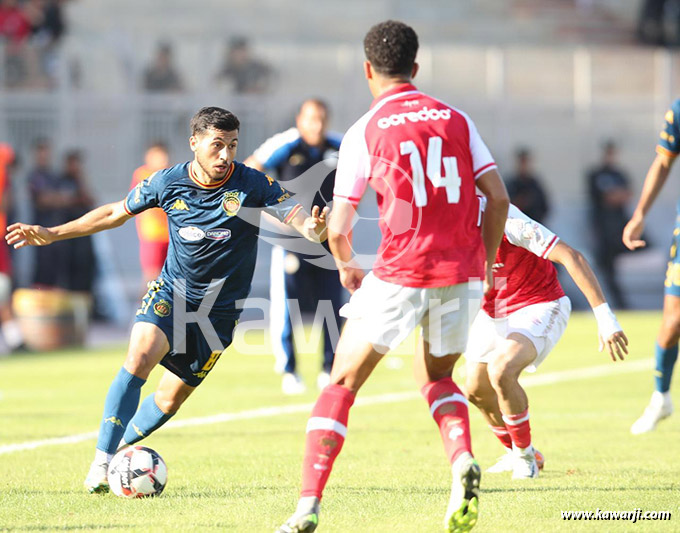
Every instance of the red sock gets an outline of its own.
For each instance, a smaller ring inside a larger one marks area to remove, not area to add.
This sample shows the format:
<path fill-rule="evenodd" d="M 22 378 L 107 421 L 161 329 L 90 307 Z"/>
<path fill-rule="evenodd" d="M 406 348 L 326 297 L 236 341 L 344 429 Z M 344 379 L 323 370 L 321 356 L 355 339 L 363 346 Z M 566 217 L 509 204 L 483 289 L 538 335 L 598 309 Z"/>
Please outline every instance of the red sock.
<path fill-rule="evenodd" d="M 531 444 L 531 435 L 528 408 L 519 414 L 502 415 L 513 444 L 518 448 L 528 448 Z"/>
<path fill-rule="evenodd" d="M 324 388 L 315 405 L 307 425 L 306 447 L 303 463 L 303 476 L 301 496 L 315 496 L 320 499 L 332 469 L 334 461 L 341 449 L 345 439 L 349 411 L 354 401 L 355 395 L 340 385 L 331 384 Z"/>
<path fill-rule="evenodd" d="M 471 446 L 469 424 L 468 403 L 461 391 L 451 378 L 445 378 L 440 380 L 426 384 L 421 391 L 429 405 L 431 413 L 440 430 L 447 456 L 451 465 L 462 452 L 471 452 Z"/>
<path fill-rule="evenodd" d="M 501 426 L 496 426 L 488 425 L 494 434 L 499 440 L 505 448 L 512 449 L 512 440 L 510 436 L 509 432 L 505 425 Z"/>

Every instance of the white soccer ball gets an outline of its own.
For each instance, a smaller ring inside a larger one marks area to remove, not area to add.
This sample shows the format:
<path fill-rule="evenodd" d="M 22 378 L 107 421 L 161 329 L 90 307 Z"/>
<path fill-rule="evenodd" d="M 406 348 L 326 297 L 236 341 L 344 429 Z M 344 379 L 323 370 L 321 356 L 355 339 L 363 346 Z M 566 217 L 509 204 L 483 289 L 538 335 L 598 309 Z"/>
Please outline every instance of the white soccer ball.
<path fill-rule="evenodd" d="M 167 468 L 161 456 L 155 450 L 142 446 L 130 446 L 118 452 L 111 460 L 108 471 L 108 479 L 111 491 L 119 497 L 128 498 L 139 498 L 160 495 L 165 487 L 167 480 Z"/>

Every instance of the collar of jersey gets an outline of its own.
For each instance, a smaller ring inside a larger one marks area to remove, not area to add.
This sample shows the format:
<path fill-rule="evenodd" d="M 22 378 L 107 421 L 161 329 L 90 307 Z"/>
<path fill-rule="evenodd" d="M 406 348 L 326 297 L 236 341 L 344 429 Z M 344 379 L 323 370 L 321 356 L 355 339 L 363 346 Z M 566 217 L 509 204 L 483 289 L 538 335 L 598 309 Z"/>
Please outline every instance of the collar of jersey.
<path fill-rule="evenodd" d="M 207 185 L 200 182 L 195 176 L 193 170 L 193 161 L 189 165 L 189 176 L 192 181 L 201 187 L 207 189 L 214 189 L 220 187 L 228 181 L 232 174 L 235 166 L 233 162 L 230 165 L 230 167 L 222 181 L 213 184 Z"/>
<path fill-rule="evenodd" d="M 396 86 L 380 95 L 379 97 L 375 98 L 371 105 L 371 109 L 372 108 L 381 101 L 386 98 L 397 94 L 403 92 L 412 91 L 416 91 L 417 89 L 413 84 L 409 83 L 404 83 Z"/>

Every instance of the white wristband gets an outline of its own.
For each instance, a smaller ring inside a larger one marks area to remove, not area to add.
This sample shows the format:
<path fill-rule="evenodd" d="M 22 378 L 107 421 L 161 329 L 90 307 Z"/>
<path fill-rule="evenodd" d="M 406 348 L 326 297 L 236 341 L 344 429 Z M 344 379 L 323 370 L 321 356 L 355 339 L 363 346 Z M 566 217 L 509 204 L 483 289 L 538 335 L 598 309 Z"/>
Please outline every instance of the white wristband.
<path fill-rule="evenodd" d="M 614 332 L 623 331 L 614 314 L 607 303 L 603 303 L 593 308 L 594 315 L 597 321 L 599 333 L 605 340 L 611 336 Z"/>

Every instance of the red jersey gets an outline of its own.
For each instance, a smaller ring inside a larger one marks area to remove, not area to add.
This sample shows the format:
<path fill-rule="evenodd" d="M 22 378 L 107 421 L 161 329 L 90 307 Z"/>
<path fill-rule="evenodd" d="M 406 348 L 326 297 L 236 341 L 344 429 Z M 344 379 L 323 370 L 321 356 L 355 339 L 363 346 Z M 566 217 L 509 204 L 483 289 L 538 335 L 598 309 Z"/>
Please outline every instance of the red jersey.
<path fill-rule="evenodd" d="M 497 254 L 494 266 L 494 288 L 485 295 L 482 309 L 493 318 L 503 317 L 529 305 L 553 301 L 565 295 L 557 277 L 557 273 L 553 264 L 547 257 L 559 240 L 555 234 L 523 213 L 515 205 L 510 205 L 503 238 Z"/>
<path fill-rule="evenodd" d="M 404 286 L 427 288 L 452 285 L 483 277 L 484 249 L 479 225 L 479 201 L 475 193 L 475 179 L 497 166 L 471 119 L 463 112 L 417 90 L 413 85 L 403 84 L 383 94 L 373 102 L 371 109 L 348 130 L 341 144 L 335 181 L 334 200 L 358 204 L 368 184 L 376 191 L 382 239 L 373 268 L 374 274 L 380 279 Z"/>

